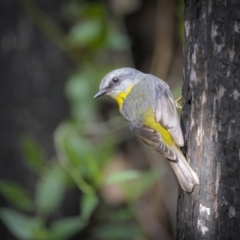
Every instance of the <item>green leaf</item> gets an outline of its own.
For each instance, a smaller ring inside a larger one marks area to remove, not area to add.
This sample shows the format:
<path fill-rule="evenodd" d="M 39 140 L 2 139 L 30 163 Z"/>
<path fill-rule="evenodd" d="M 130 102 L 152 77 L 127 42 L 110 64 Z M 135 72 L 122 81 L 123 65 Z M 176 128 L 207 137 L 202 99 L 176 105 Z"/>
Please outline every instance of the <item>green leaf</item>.
<path fill-rule="evenodd" d="M 103 226 L 97 228 L 93 231 L 93 235 L 98 239 L 119 240 L 124 240 L 135 239 L 138 234 L 140 231 L 137 226 L 136 226 L 132 224 L 128 224 L 126 228 L 126 226 L 113 225 Z"/>
<path fill-rule="evenodd" d="M 29 240 L 33 239 L 34 232 L 37 231 L 42 228 L 42 222 L 40 219 L 34 218 L 29 217 L 11 209 L 1 208 L 0 213 L 0 217 L 1 219 L 11 232 L 14 236 L 15 235 L 18 239 Z"/>
<path fill-rule="evenodd" d="M 26 135 L 24 135 L 22 139 L 21 145 L 24 155 L 27 165 L 33 170 L 39 172 L 44 166 L 44 157 L 41 149 L 39 145 L 35 143 L 33 139 Z"/>
<path fill-rule="evenodd" d="M 66 1 L 61 4 L 61 17 L 65 18 L 64 19 L 64 22 L 71 22 L 69 23 L 76 21 L 79 17 L 79 11 L 81 7 L 80 3 L 75 1 Z"/>
<path fill-rule="evenodd" d="M 93 97 L 94 93 L 95 93 L 91 84 L 96 82 L 97 81 L 93 81 L 98 77 L 95 77 L 91 70 L 87 69 L 85 69 L 80 72 L 77 72 L 71 76 L 66 86 L 66 94 L 72 104 L 72 110 L 71 110 L 74 116 L 80 121 L 84 122 L 88 122 L 93 117 L 95 108 L 95 103 Z"/>
<path fill-rule="evenodd" d="M 125 50 L 130 48 L 130 42 L 127 36 L 125 35 L 112 30 L 113 31 L 109 31 L 106 40 L 106 46 L 112 49 L 117 50 Z"/>
<path fill-rule="evenodd" d="M 97 20 L 90 20 L 85 22 L 79 23 L 72 27 L 69 34 L 70 40 L 71 43 L 77 45 L 86 45 L 88 46 L 98 41 L 101 36 L 102 29 L 101 24 L 101 22 Z"/>
<path fill-rule="evenodd" d="M 2 181 L 4 180 L 0 181 L 0 193 L 15 207 L 21 210 L 32 210 L 33 208 L 33 203 L 26 191 L 19 185 L 13 182 L 9 181 Z"/>
<path fill-rule="evenodd" d="M 86 222 L 82 221 L 79 217 L 69 217 L 61 220 L 55 221 L 50 227 L 50 239 L 54 239 L 52 240 L 59 239 L 57 240 L 64 239 L 68 239 L 75 234 L 81 230 L 86 226 Z"/>
<path fill-rule="evenodd" d="M 72 102 L 76 102 L 83 101 L 87 98 L 89 98 L 89 94 L 91 94 L 91 86 L 89 86 L 89 77 L 87 74 L 83 74 L 83 72 L 76 72 L 78 73 L 73 74 L 68 81 L 66 87 L 66 93 L 68 97 Z M 86 81 L 87 79 L 88 81 Z"/>
<path fill-rule="evenodd" d="M 81 200 L 81 219 L 88 220 L 90 217 L 92 213 L 98 204 L 99 203 L 99 199 L 98 199 L 97 195 L 91 194 L 87 194 L 89 195 L 84 195 Z"/>
<path fill-rule="evenodd" d="M 118 222 L 120 223 L 128 221 L 134 221 L 136 216 L 134 214 L 136 213 L 134 213 L 131 205 L 127 205 L 129 206 L 125 206 L 124 208 L 116 209 L 112 210 L 114 211 L 114 214 L 109 214 L 108 218 L 110 222 Z"/>
<path fill-rule="evenodd" d="M 65 184 L 64 173 L 62 169 L 58 166 L 56 166 L 52 169 L 49 169 L 42 177 L 40 181 L 38 182 L 37 186 L 35 199 L 37 210 L 41 213 L 45 214 L 49 214 L 59 207 L 60 204 L 63 198 L 64 193 L 65 189 Z"/>
<path fill-rule="evenodd" d="M 134 201 L 140 197 L 156 180 L 157 179 L 161 176 L 162 172 L 162 171 L 157 168 L 154 168 L 154 169 L 143 172 L 142 171 L 141 178 L 137 179 L 136 181 L 124 182 L 122 187 L 125 194 L 125 195 L 129 201 Z"/>
<path fill-rule="evenodd" d="M 139 171 L 133 170 L 125 170 L 127 171 L 123 171 L 111 174 L 106 177 L 104 183 L 107 184 L 120 183 L 128 181 L 133 180 L 139 179 L 142 175 L 143 174 Z"/>
<path fill-rule="evenodd" d="M 75 134 L 70 135 L 70 133 L 64 140 L 64 147 L 68 157 L 72 164 L 82 172 L 86 172 L 87 171 L 86 166 L 87 163 L 86 158 L 89 157 L 87 156 L 93 152 L 92 147 L 89 142 L 85 140 L 80 138 Z"/>
<path fill-rule="evenodd" d="M 92 3 L 88 2 L 90 3 L 81 6 L 81 14 L 86 17 L 84 18 L 91 19 L 96 19 L 100 20 L 104 18 L 106 18 L 106 8 L 103 3 L 90 2 Z"/>

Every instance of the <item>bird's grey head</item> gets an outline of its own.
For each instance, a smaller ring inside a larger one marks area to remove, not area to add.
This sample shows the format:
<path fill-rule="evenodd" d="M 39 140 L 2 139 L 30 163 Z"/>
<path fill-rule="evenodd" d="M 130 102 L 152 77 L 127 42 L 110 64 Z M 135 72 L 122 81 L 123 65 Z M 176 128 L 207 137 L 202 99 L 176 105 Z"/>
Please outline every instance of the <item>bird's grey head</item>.
<path fill-rule="evenodd" d="M 121 68 L 110 72 L 103 78 L 100 84 L 99 91 L 93 98 L 97 98 L 104 95 L 108 95 L 113 98 L 117 98 L 115 97 L 120 93 L 124 93 L 133 85 L 134 85 L 141 80 L 141 76 L 143 73 L 135 69 L 131 68 Z"/>

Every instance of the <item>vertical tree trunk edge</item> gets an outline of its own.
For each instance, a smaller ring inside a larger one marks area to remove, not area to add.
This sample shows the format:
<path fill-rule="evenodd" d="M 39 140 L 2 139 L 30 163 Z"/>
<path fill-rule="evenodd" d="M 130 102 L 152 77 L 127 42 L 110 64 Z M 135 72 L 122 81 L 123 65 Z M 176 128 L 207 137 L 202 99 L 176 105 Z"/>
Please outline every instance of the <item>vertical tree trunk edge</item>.
<path fill-rule="evenodd" d="M 191 0 L 185 0 L 185 7 L 184 75 L 182 123 L 185 141 L 184 150 L 188 161 L 199 177 L 200 185 L 195 188 L 193 194 L 188 194 L 180 190 L 178 202 L 177 225 L 177 239 L 182 240 L 217 239 L 222 240 L 233 239 L 240 239 L 240 141 L 240 90 L 240 1 L 211 0 L 207 1 Z"/>

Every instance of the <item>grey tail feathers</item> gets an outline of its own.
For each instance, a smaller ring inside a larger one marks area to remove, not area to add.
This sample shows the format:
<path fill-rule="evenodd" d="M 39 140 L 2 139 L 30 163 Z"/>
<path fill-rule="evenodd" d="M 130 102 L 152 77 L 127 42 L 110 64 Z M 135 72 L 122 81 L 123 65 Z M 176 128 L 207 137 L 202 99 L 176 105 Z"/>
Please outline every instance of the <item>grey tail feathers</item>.
<path fill-rule="evenodd" d="M 189 165 L 181 151 L 176 147 L 174 147 L 174 152 L 176 153 L 178 161 L 175 162 L 171 161 L 170 160 L 170 164 L 183 190 L 190 193 L 191 192 L 192 192 L 195 185 L 199 185 L 199 178 Z"/>

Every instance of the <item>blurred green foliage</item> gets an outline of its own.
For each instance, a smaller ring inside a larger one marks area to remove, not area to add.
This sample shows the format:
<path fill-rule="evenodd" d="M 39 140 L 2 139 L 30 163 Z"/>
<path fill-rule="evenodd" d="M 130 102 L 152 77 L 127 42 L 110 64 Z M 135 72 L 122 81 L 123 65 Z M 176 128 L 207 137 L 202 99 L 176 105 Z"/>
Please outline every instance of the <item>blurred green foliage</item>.
<path fill-rule="evenodd" d="M 76 63 L 76 70 L 70 75 L 66 85 L 65 93 L 70 103 L 71 115 L 68 120 L 63 121 L 54 133 L 54 142 L 57 156 L 53 159 L 46 159 L 41 147 L 30 137 L 25 134 L 22 138 L 21 147 L 27 167 L 36 174 L 37 178 L 34 194 L 30 196 L 23 187 L 16 183 L 1 179 L 0 186 L 0 192 L 8 202 L 11 208 L 0 208 L 0 218 L 12 233 L 19 239 L 54 240 L 69 239 L 87 226 L 94 211 L 100 225 L 94 226 L 90 235 L 99 239 L 132 239 L 143 231 L 137 223 L 133 208 L 134 202 L 153 181 L 155 176 L 152 172 L 124 171 L 106 176 L 104 172 L 104 168 L 115 151 L 116 141 L 113 134 L 106 134 L 109 130 L 109 123 L 105 122 L 98 125 L 95 120 L 97 111 L 96 104 L 102 101 L 94 101 L 93 96 L 96 92 L 101 78 L 108 72 L 124 63 L 118 60 L 116 56 L 129 49 L 130 45 L 127 36 L 119 30 L 121 26 L 110 18 L 103 4 L 81 2 L 72 0 L 63 2 L 61 13 L 62 19 L 70 25 L 67 35 L 47 16 L 32 0 L 16 0 L 46 36 L 70 58 Z M 65 217 L 49 222 L 52 216 L 61 206 L 66 192 L 72 185 L 76 185 L 82 193 L 79 206 L 79 214 L 72 217 Z M 107 208 L 100 195 L 101 187 L 111 184 L 120 184 L 130 203 L 118 209 Z M 119 128 L 118 121 L 112 121 L 113 128 Z M 100 133 L 95 135 L 93 129 L 97 129 Z M 126 227 L 126 220 L 130 223 Z"/>
<path fill-rule="evenodd" d="M 28 211 L 33 210 L 33 203 L 28 194 L 23 188 L 16 183 L 8 181 L 2 181 L 1 179 L 0 184 L 0 191 L 3 196 L 10 202 L 11 202 L 12 206 L 21 210 L 23 210 Z"/>
<path fill-rule="evenodd" d="M 156 179 L 160 176 L 159 169 L 145 171 L 127 170 L 105 175 L 104 169 L 113 155 L 118 141 L 110 130 L 119 128 L 119 121 L 115 118 L 110 122 L 96 123 L 97 104 L 102 101 L 94 101 L 93 96 L 96 92 L 101 79 L 107 72 L 122 65 L 130 59 L 120 57 L 118 60 L 118 54 L 126 56 L 126 52 L 130 47 L 130 43 L 126 35 L 120 30 L 122 27 L 120 22 L 116 23 L 108 14 L 104 5 L 99 3 L 87 3 L 83 1 L 63 1 L 61 12 L 61 17 L 69 26 L 69 31 L 65 34 L 32 0 L 16 0 L 28 15 L 49 39 L 53 43 L 67 55 L 76 65 L 75 71 L 71 73 L 66 85 L 65 92 L 70 104 L 71 116 L 59 125 L 54 134 L 54 142 L 57 156 L 53 159 L 46 159 L 41 148 L 31 137 L 24 135 L 21 144 L 22 150 L 26 164 L 37 176 L 37 181 L 33 197 L 19 184 L 5 180 L 0 180 L 0 192 L 8 202 L 11 208 L 0 208 L 0 218 L 12 233 L 19 239 L 54 240 L 68 239 L 84 229 L 89 223 L 93 212 L 98 224 L 92 227 L 90 236 L 101 240 L 148 239 L 148 237 L 139 224 L 136 215 L 135 202 Z M 82 193 L 79 206 L 79 213 L 72 217 L 64 217 L 48 222 L 53 213 L 60 208 L 67 190 L 73 185 L 77 186 Z M 125 205 L 118 208 L 107 207 L 100 193 L 102 188 L 115 183 L 122 188 L 127 201 Z M 176 96 L 179 96 L 180 88 L 176 92 Z"/>
<path fill-rule="evenodd" d="M 47 228 L 47 222 L 49 217 L 61 204 L 69 181 L 66 171 L 61 167 L 57 161 L 47 161 L 43 157 L 42 152 L 39 147 L 30 137 L 24 136 L 22 142 L 22 147 L 26 161 L 27 166 L 31 169 L 38 170 L 38 179 L 35 190 L 34 197 L 30 197 L 26 190 L 16 183 L 8 181 L 1 180 L 0 185 L 0 192 L 15 209 L 3 208 L 0 209 L 0 215 L 1 219 L 15 236 L 19 239 L 67 239 L 86 226 L 89 216 L 96 206 L 89 201 L 89 202 L 84 201 L 80 209 L 82 215 L 74 217 L 66 218 L 54 222 Z M 88 209 L 87 214 L 83 211 L 81 209 Z"/>
<path fill-rule="evenodd" d="M 25 159 L 28 165 L 31 170 L 37 173 L 41 171 L 44 164 L 44 162 L 45 158 L 41 149 L 29 136 L 25 135 L 22 138 L 21 146 L 22 148 L 23 153 L 25 157 Z"/>
<path fill-rule="evenodd" d="M 58 161 L 55 159 L 48 161 L 44 158 L 39 146 L 28 136 L 24 136 L 22 140 L 22 147 L 26 161 L 27 166 L 32 170 L 32 166 L 38 166 L 38 179 L 36 184 L 34 196 L 31 198 L 24 188 L 16 183 L 8 181 L 1 180 L 0 185 L 0 192 L 8 201 L 13 208 L 0 208 L 0 218 L 14 235 L 19 239 L 44 239 L 68 239 L 75 234 L 83 229 L 88 225 L 91 215 L 97 206 L 106 206 L 100 201 L 99 190 L 103 185 L 114 184 L 122 184 L 125 193 L 129 203 L 120 210 L 108 209 L 98 212 L 97 217 L 101 223 L 100 226 L 96 226 L 92 232 L 92 237 L 97 236 L 98 239 L 131 239 L 139 234 L 142 235 L 142 230 L 136 221 L 133 209 L 134 202 L 153 182 L 157 178 L 153 171 L 145 172 L 141 172 L 134 170 L 123 171 L 105 176 L 103 168 L 113 151 L 113 146 L 108 142 L 104 142 L 93 148 L 89 141 L 83 139 L 74 127 L 68 123 L 62 123 L 55 133 L 55 141 Z M 65 217 L 48 224 L 49 217 L 61 206 L 66 191 L 72 183 L 77 185 L 83 194 L 80 200 L 79 211 L 79 215 L 72 217 Z M 126 221 L 132 223 L 126 228 Z M 111 221 L 111 226 L 107 223 Z"/>

